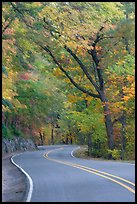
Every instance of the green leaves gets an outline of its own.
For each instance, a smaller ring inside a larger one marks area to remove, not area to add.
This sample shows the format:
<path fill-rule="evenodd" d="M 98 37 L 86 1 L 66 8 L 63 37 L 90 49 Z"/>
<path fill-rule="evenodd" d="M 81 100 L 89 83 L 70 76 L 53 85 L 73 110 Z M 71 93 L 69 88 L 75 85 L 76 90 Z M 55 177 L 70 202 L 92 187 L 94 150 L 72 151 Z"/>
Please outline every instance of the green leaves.
<path fill-rule="evenodd" d="M 4 73 L 8 78 L 8 73 L 5 67 L 5 66 L 2 65 L 2 73 Z"/>
<path fill-rule="evenodd" d="M 11 110 L 12 115 L 8 116 L 9 123 L 14 119 L 13 115 L 17 116 L 19 121 L 19 128 L 25 132 L 24 126 L 29 128 L 38 139 L 39 131 L 48 129 L 47 134 L 50 135 L 50 125 L 61 125 L 55 134 L 59 143 L 61 136 L 75 135 L 79 142 L 88 142 L 88 135 L 92 135 L 95 150 L 94 153 L 107 146 L 107 138 L 105 128 L 102 103 L 98 99 L 94 100 L 93 96 L 98 93 L 104 88 L 104 94 L 109 98 L 107 104 L 110 108 L 113 120 L 120 115 L 121 111 L 125 110 L 129 119 L 134 111 L 134 84 L 133 80 L 135 59 L 134 58 L 134 2 L 124 2 L 17 2 L 3 2 L 3 14 L 2 18 L 3 26 L 3 62 L 2 71 L 4 80 L 3 85 L 4 98 L 2 102 L 5 112 L 13 103 L 14 109 Z M 89 90 L 84 94 L 76 88 L 80 87 L 79 90 Z M 45 52 L 42 46 L 48 48 L 48 52 Z M 93 94 L 88 96 L 89 92 Z M 66 46 L 69 49 L 65 50 Z"/>
<path fill-rule="evenodd" d="M 134 56 L 130 55 L 127 55 L 125 56 L 121 59 L 115 64 L 110 67 L 107 68 L 106 71 L 108 70 L 112 73 L 115 73 L 120 76 L 125 75 L 125 76 L 130 75 L 134 75 L 135 64 L 135 60 Z"/>
<path fill-rule="evenodd" d="M 13 108 L 13 106 L 9 100 L 2 98 L 2 105 L 6 106 L 4 107 L 10 107 L 8 108 L 12 110 Z"/>

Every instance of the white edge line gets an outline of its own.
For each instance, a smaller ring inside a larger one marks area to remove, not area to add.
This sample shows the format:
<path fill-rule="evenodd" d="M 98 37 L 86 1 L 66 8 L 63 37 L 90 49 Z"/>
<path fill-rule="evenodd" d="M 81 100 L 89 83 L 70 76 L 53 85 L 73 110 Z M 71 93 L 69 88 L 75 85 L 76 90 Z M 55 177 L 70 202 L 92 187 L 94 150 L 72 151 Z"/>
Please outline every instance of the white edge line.
<path fill-rule="evenodd" d="M 26 201 L 26 202 L 30 202 L 33 190 L 33 183 L 32 179 L 27 172 L 26 172 L 18 165 L 14 162 L 13 158 L 18 155 L 19 155 L 21 154 L 17 154 L 11 157 L 11 162 L 23 172 L 27 177 L 29 181 L 29 190 L 28 195 Z"/>
<path fill-rule="evenodd" d="M 71 156 L 74 157 L 75 157 L 73 154 L 75 150 L 80 148 L 80 146 L 76 148 L 71 151 Z"/>

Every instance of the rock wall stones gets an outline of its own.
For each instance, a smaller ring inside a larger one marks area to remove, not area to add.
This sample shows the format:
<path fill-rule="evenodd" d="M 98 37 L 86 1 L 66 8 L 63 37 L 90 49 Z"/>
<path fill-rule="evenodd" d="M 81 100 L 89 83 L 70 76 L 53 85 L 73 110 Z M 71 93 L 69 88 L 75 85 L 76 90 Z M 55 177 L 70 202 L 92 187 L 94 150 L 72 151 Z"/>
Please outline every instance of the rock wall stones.
<path fill-rule="evenodd" d="M 2 152 L 3 154 L 7 153 L 11 153 L 16 151 L 20 151 L 21 149 L 21 151 L 32 150 L 37 148 L 33 141 L 30 139 L 26 139 L 18 137 L 13 137 L 15 138 L 9 139 L 2 138 Z"/>

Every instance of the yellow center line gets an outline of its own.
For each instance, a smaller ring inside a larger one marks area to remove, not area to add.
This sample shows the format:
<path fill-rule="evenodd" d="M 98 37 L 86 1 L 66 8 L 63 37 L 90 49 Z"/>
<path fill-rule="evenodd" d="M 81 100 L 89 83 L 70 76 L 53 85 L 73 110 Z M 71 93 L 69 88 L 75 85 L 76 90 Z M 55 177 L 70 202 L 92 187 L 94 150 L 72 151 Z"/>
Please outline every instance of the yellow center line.
<path fill-rule="evenodd" d="M 59 160 L 53 159 L 48 157 L 48 154 L 56 150 L 59 150 L 64 148 L 62 147 L 60 148 L 48 151 L 47 153 L 43 155 L 46 159 L 56 162 L 70 166 L 83 170 L 87 172 L 95 174 L 101 177 L 105 178 L 114 182 L 122 186 L 131 192 L 135 194 L 135 190 L 124 184 L 123 183 L 112 178 L 110 177 L 113 177 L 123 181 L 132 185 L 135 186 L 135 184 L 127 180 L 117 176 L 110 174 L 106 172 L 100 171 L 92 168 L 77 164 L 69 162 Z M 104 176 L 107 175 L 109 176 Z"/>
<path fill-rule="evenodd" d="M 69 163 L 72 164 L 73 164 L 86 169 L 93 170 L 91 171 L 97 172 L 102 174 L 107 175 L 111 177 L 116 178 L 130 184 L 134 186 L 136 185 L 130 181 L 127 180 L 121 177 L 113 175 L 114 174 L 110 174 L 106 172 L 101 171 L 88 167 L 81 165 L 73 163 Z"/>

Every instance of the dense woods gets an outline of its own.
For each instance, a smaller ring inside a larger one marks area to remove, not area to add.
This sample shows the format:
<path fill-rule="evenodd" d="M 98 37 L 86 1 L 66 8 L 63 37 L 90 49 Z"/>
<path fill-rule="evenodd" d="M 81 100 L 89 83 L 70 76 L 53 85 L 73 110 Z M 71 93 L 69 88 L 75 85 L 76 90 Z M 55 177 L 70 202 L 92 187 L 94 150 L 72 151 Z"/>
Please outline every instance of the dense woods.
<path fill-rule="evenodd" d="M 3 2 L 2 5 L 2 137 L 7 138 L 11 138 L 14 136 L 33 139 L 37 145 L 52 144 L 75 144 L 88 145 L 89 155 L 95 157 L 100 157 L 118 159 L 134 159 L 135 155 L 135 69 L 135 2 Z"/>

